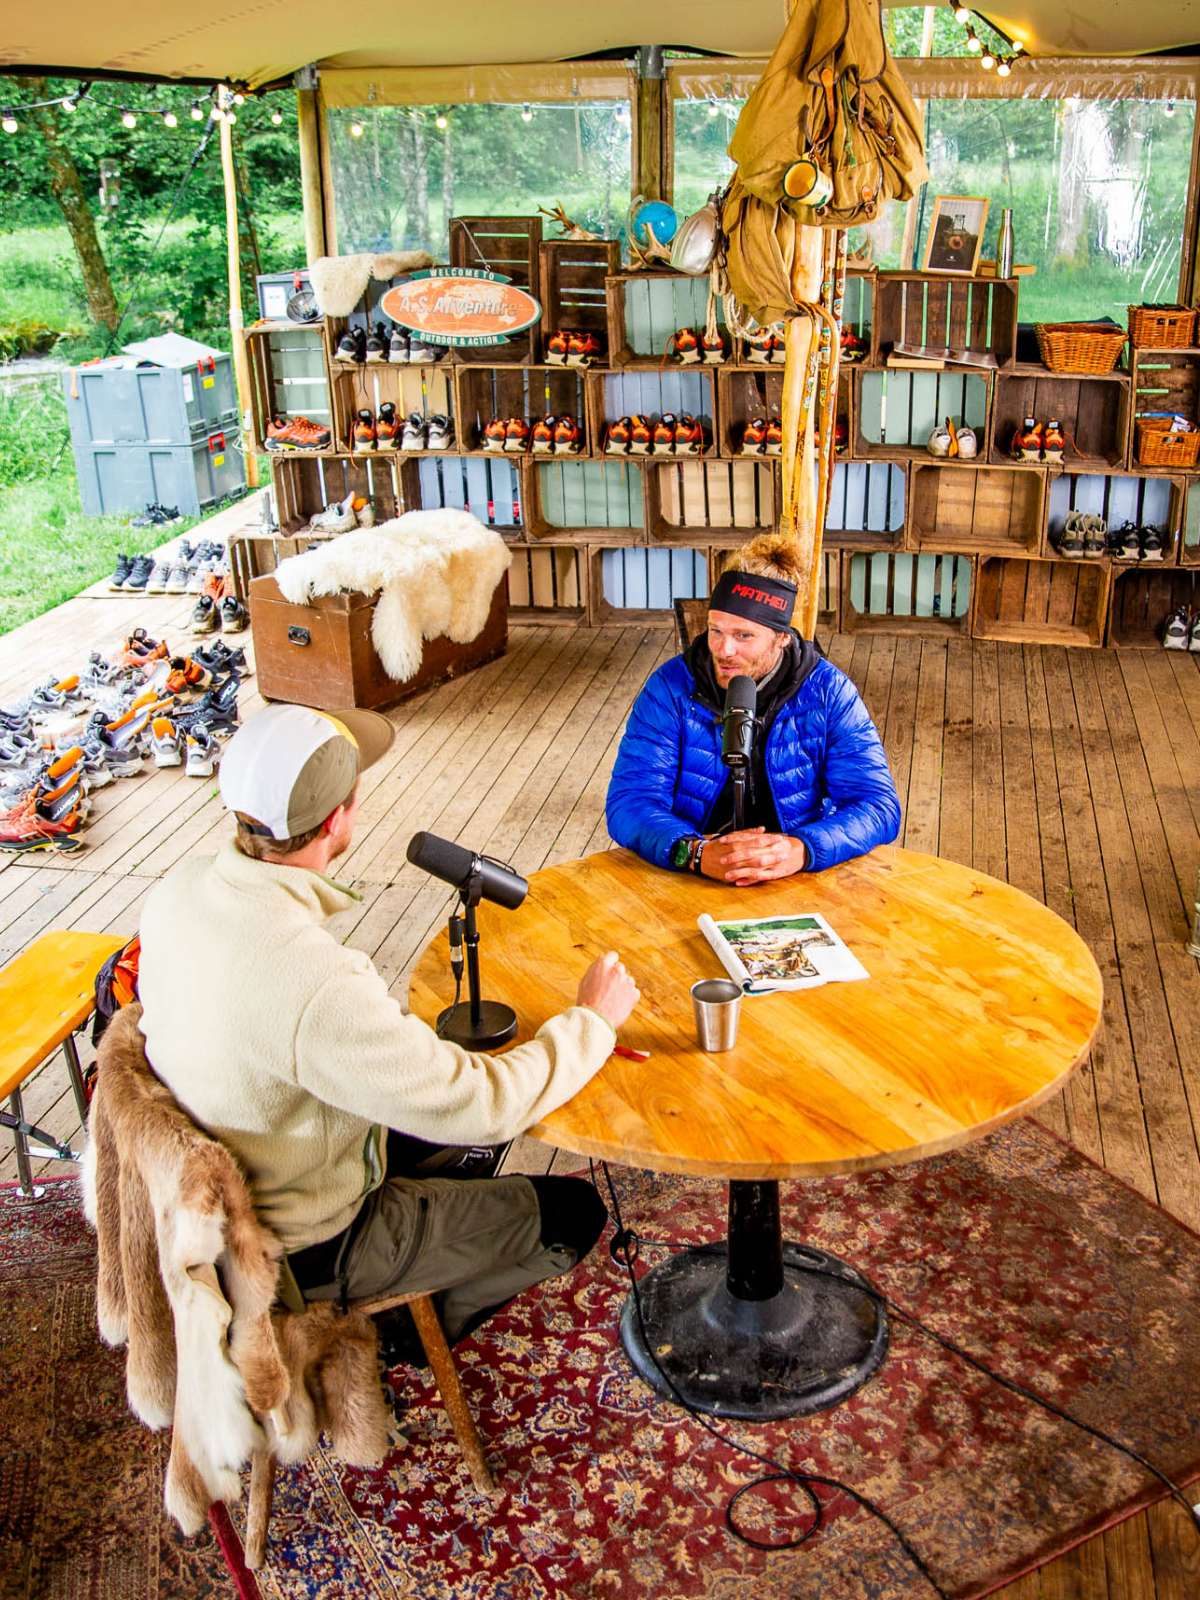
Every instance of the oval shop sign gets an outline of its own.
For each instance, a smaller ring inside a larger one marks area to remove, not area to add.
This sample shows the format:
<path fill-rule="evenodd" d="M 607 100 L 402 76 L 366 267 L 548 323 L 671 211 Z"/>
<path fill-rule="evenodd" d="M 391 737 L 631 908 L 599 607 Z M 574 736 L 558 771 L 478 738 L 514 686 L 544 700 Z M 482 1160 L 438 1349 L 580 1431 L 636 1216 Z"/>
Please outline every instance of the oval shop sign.
<path fill-rule="evenodd" d="M 498 344 L 534 325 L 543 311 L 537 299 L 502 276 L 469 268 L 441 268 L 417 272 L 385 292 L 378 306 L 382 314 L 434 343 L 464 346 Z"/>

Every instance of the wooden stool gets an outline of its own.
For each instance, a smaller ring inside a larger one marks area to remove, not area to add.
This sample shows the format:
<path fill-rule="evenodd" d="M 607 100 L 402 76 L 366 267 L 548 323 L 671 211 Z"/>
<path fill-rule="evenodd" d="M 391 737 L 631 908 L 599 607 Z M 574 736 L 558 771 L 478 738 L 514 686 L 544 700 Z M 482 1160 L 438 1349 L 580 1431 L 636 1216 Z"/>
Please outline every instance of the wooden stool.
<path fill-rule="evenodd" d="M 108 934 L 56 931 L 44 934 L 0 972 L 0 1015 L 6 1020 L 0 1040 L 0 1100 L 8 1098 L 10 1112 L 0 1111 L 0 1124 L 13 1130 L 21 1195 L 36 1199 L 42 1191 L 32 1184 L 30 1154 L 61 1160 L 79 1160 L 78 1153 L 24 1118 L 20 1086 L 58 1046 L 62 1046 L 81 1122 L 86 1122 L 87 1103 L 73 1034 L 94 1011 L 94 980 L 103 963 L 127 941 Z"/>
<path fill-rule="evenodd" d="M 404 1294 L 395 1296 L 349 1302 L 349 1309 L 373 1316 L 408 1304 L 451 1425 L 477 1491 L 492 1496 L 498 1492 L 485 1458 L 483 1448 L 452 1355 L 429 1294 Z M 247 1567 L 253 1570 L 263 1566 L 273 1494 L 275 1459 L 270 1450 L 253 1453 L 246 1525 L 245 1556 Z"/>

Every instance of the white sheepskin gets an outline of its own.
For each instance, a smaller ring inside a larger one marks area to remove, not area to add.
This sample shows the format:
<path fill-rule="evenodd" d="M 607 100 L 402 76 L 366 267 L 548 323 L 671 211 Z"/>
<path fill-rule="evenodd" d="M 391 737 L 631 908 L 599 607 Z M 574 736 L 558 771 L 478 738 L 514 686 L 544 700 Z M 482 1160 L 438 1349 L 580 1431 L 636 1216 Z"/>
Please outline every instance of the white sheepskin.
<path fill-rule="evenodd" d="M 386 281 L 401 274 L 434 265 L 432 256 L 423 251 L 367 253 L 318 258 L 307 270 L 318 306 L 325 316 L 347 318 L 361 302 L 372 279 Z"/>
<path fill-rule="evenodd" d="M 445 636 L 460 644 L 476 638 L 486 624 L 493 594 L 510 566 L 511 556 L 500 534 L 463 510 L 412 511 L 370 530 L 357 530 L 282 562 L 273 574 L 282 594 L 294 604 L 308 604 L 312 598 L 346 592 L 380 593 L 373 617 L 372 639 L 384 668 L 394 680 L 407 682 L 420 668 L 423 641 Z"/>

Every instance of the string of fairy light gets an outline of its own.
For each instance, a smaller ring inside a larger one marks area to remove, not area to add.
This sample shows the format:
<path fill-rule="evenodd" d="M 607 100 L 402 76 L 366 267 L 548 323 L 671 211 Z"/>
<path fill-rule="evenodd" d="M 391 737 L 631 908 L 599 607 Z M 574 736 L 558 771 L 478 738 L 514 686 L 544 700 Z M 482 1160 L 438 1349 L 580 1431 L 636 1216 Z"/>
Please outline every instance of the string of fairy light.
<path fill-rule="evenodd" d="M 54 108 L 71 116 L 86 99 L 90 107 L 112 113 L 126 130 L 133 130 L 143 121 L 150 125 L 156 121 L 168 129 L 178 128 L 183 120 L 198 123 L 224 120 L 231 124 L 237 123 L 237 108 L 245 103 L 246 95 L 225 85 L 215 85 L 211 91 L 194 97 L 188 106 L 129 105 L 97 96 L 92 82 L 85 82 L 69 92 L 37 101 L 0 103 L 0 131 L 11 136 L 20 132 L 24 120 L 39 111 Z M 275 108 L 270 115 L 270 123 L 277 127 L 283 125 L 284 115 Z"/>
<path fill-rule="evenodd" d="M 957 22 L 964 27 L 968 52 L 978 56 L 981 68 L 986 71 L 994 70 L 999 78 L 1009 77 L 1013 65 L 1025 52 L 1025 42 L 1016 36 L 1007 42 L 1007 51 L 984 43 L 975 29 L 976 12 L 954 0 L 948 2 Z"/>

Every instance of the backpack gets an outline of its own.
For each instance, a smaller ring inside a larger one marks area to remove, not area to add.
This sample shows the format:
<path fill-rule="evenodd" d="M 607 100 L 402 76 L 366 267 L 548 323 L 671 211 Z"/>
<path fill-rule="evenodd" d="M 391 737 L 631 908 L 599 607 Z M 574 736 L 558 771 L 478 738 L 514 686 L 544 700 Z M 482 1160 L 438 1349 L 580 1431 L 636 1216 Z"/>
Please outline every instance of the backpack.
<path fill-rule="evenodd" d="M 140 952 L 140 937 L 136 936 L 125 946 L 116 952 L 106 961 L 97 974 L 94 987 L 95 1007 L 92 1034 L 93 1044 L 97 1046 L 116 1012 L 138 999 L 138 975 Z"/>

